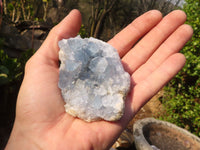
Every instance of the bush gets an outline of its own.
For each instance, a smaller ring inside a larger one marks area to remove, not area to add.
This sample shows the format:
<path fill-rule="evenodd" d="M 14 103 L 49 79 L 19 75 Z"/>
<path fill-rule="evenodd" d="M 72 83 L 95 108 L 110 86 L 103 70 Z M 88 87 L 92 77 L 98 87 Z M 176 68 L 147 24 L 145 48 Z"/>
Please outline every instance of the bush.
<path fill-rule="evenodd" d="M 16 102 L 19 89 L 23 78 L 24 70 L 25 63 L 33 53 L 33 50 L 29 50 L 23 54 L 22 54 L 20 58 L 12 58 L 7 55 L 3 50 L 0 50 L 0 121 L 0 149 L 4 147 L 7 142 L 10 133 L 14 122 Z M 0 46 L 1 48 L 1 44 L 0 42 Z"/>
<path fill-rule="evenodd" d="M 9 83 L 18 81 L 21 82 L 23 77 L 24 71 L 24 67 L 27 60 L 33 55 L 34 51 L 32 50 L 28 50 L 21 55 L 20 58 L 12 58 L 7 55 L 4 51 L 5 50 L 0 50 L 0 86 L 4 85 Z"/>
<path fill-rule="evenodd" d="M 0 50 L 0 59 L 1 57 L 0 64 L 0 86 L 5 85 L 3 84 L 8 84 L 9 82 L 13 82 L 13 81 L 18 79 L 22 74 L 22 72 L 20 72 L 20 66 L 21 66 L 19 62 L 18 64 L 17 58 L 13 58 L 7 57 L 9 56 L 5 54 L 3 50 Z"/>
<path fill-rule="evenodd" d="M 200 136 L 200 16 L 200 0 L 186 0 L 186 4 L 185 4 L 183 9 L 186 13 L 188 17 L 187 20 L 187 24 L 191 25 L 194 31 L 194 34 L 191 40 L 186 45 L 181 52 L 186 56 L 187 61 L 185 66 L 179 74 L 169 83 L 165 89 L 165 94 L 162 100 L 166 110 L 165 116 L 162 116 L 162 119 L 172 122 L 179 126 L 187 129 L 198 136 Z"/>

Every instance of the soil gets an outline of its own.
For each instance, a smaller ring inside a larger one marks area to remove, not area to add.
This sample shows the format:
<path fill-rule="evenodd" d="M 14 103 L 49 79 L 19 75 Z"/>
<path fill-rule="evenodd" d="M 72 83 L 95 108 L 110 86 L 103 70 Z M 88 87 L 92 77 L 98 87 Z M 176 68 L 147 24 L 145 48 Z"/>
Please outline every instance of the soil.
<path fill-rule="evenodd" d="M 163 91 L 161 90 L 158 94 L 153 97 L 148 103 L 141 108 L 141 109 L 136 115 L 130 122 L 127 127 L 124 131 L 120 136 L 113 146 L 113 148 L 115 148 L 119 150 L 136 150 L 134 143 L 133 132 L 133 125 L 136 121 L 144 118 L 151 117 L 158 118 L 161 113 L 163 109 L 161 102 L 160 103 L 159 98 L 163 96 Z"/>

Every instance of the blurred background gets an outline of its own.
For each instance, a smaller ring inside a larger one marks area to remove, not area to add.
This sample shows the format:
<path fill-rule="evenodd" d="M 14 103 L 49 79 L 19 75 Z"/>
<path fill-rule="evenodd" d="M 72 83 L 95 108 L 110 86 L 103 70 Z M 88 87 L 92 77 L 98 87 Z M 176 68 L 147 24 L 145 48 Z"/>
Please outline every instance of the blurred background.
<path fill-rule="evenodd" d="M 191 25 L 194 29 L 194 33 L 193 37 L 182 50 L 187 59 L 187 63 L 180 73 L 149 102 L 141 110 L 130 123 L 115 144 L 115 147 L 127 149 L 133 148 L 132 126 L 136 120 L 148 117 L 153 117 L 171 122 L 189 131 L 200 137 L 200 78 L 200 0 L 112 0 L 36 0 L 0 0 L 0 81 L 0 149 L 4 149 L 10 134 L 13 125 L 15 114 L 15 108 L 17 96 L 23 77 L 25 63 L 30 58 L 43 42 L 51 28 L 57 24 L 73 9 L 78 9 L 82 14 L 82 25 L 79 34 L 83 37 L 95 37 L 107 41 L 131 22 L 137 17 L 149 10 L 156 9 L 161 11 L 163 16 L 176 9 L 180 9 L 186 12 L 188 17 L 186 23 Z"/>

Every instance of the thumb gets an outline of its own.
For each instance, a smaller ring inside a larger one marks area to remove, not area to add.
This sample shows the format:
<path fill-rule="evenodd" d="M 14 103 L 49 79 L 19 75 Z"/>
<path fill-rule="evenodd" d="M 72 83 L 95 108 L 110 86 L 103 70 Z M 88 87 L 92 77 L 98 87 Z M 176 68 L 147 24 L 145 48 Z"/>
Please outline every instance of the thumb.
<path fill-rule="evenodd" d="M 81 26 L 81 15 L 79 11 L 75 9 L 76 10 L 73 10 L 57 25 L 52 29 L 44 42 L 38 51 L 39 54 L 45 57 L 42 58 L 46 58 L 47 61 L 52 61 L 52 60 L 57 62 L 58 60 L 58 53 L 59 49 L 58 45 L 58 41 L 64 38 L 66 39 L 72 37 L 76 36 Z"/>

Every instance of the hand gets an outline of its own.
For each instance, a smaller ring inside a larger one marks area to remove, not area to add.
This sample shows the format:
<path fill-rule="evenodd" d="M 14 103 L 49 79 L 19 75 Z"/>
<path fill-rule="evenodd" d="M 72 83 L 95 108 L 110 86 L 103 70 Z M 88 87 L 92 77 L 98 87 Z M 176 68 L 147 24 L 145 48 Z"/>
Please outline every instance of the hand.
<path fill-rule="evenodd" d="M 64 20 L 52 29 L 41 47 L 32 57 L 27 63 L 25 69 L 25 76 L 18 96 L 16 112 L 16 117 L 14 125 L 6 150 L 30 149 L 55 150 L 78 149 L 107 149 L 113 144 L 128 123 L 145 103 L 153 96 L 184 66 L 185 58 L 179 51 L 192 36 L 192 30 L 190 26 L 184 24 L 187 16 L 181 11 L 177 10 L 170 13 L 166 17 L 162 18 L 161 13 L 155 10 L 149 11 L 135 20 L 108 42 L 110 44 L 118 50 L 120 56 L 125 69 L 131 74 L 132 87 L 127 99 L 125 113 L 121 120 L 114 122 L 100 121 L 88 123 L 77 118 L 75 118 L 67 114 L 64 109 L 64 103 L 58 84 L 59 72 L 58 49 L 58 41 L 62 39 L 76 36 L 81 25 L 81 16 L 78 10 L 73 10 Z"/>

